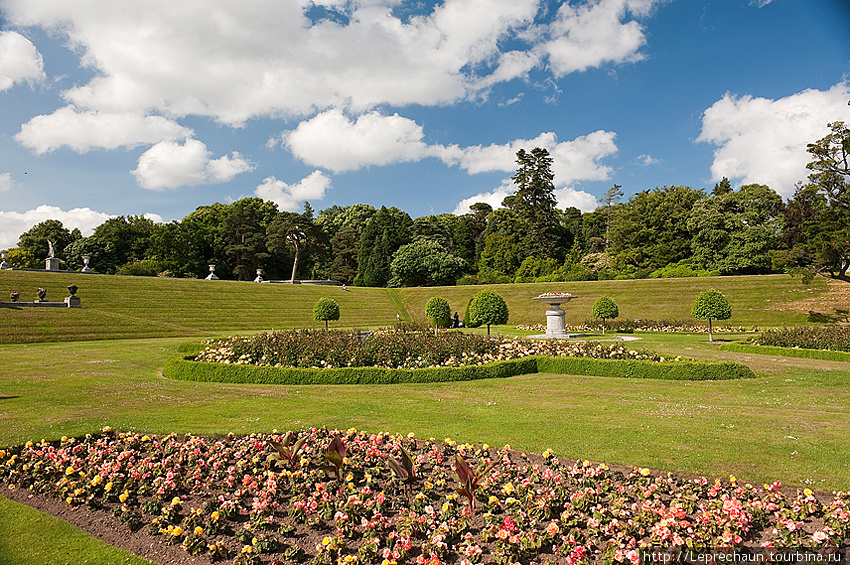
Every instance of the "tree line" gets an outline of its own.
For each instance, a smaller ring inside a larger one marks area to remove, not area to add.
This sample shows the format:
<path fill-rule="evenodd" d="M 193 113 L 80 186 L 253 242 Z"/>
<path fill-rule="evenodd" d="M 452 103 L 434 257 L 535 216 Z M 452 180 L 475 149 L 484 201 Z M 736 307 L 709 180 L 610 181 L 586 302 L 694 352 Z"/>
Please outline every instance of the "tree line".
<path fill-rule="evenodd" d="M 280 211 L 275 204 L 256 197 L 199 207 L 181 220 L 159 224 L 139 215 L 106 219 L 88 238 L 54 220 L 45 220 L 20 236 L 18 247 L 9 251 L 8 262 L 17 267 L 42 268 L 50 239 L 66 269 L 81 269 L 86 255 L 97 272 L 149 276 L 204 277 L 213 263 L 219 278 L 252 281 L 258 268 L 266 279 L 330 279 L 361 286 L 431 286 L 461 284 L 564 281 L 801 272 L 850 282 L 850 193 L 849 189 L 850 130 L 842 121 L 830 124 L 830 134 L 807 147 L 811 155 L 809 183 L 797 185 L 794 196 L 786 203 L 771 187 L 752 183 L 735 190 L 725 178 L 710 191 L 677 185 L 659 187 L 634 194 L 625 201 L 619 184 L 606 191 L 595 211 L 583 213 L 576 208 L 556 208 L 551 158 L 545 148 L 517 152 L 514 192 L 496 209 L 485 203 L 473 204 L 465 215 L 443 214 L 414 218 L 398 208 L 365 205 L 331 206 L 316 214 L 308 202 L 301 213 Z"/>

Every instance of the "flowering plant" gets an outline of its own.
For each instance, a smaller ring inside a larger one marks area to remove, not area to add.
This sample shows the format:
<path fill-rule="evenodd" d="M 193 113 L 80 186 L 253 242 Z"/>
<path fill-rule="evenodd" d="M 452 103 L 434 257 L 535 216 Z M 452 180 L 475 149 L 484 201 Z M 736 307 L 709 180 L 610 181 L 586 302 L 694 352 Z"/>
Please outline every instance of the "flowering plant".
<path fill-rule="evenodd" d="M 130 530 L 144 530 L 164 544 L 180 545 L 191 554 L 205 553 L 212 562 L 235 555 L 236 563 L 267 563 L 311 560 L 315 563 L 458 564 L 480 563 L 641 564 L 644 552 L 661 547 L 676 549 L 720 547 L 772 553 L 785 548 L 830 553 L 850 540 L 850 492 L 816 497 L 814 491 L 782 488 L 779 482 L 758 487 L 730 478 L 726 481 L 679 477 L 642 468 L 614 469 L 587 461 L 560 461 L 550 449 L 539 455 L 459 443 L 450 439 L 417 441 L 411 436 L 311 428 L 300 432 L 307 439 L 296 469 L 271 470 L 265 460 L 284 439 L 279 433 L 209 438 L 171 434 L 163 436 L 119 433 L 106 427 L 102 433 L 50 442 L 42 440 L 0 450 L 0 482 L 5 482 L 4 495 L 21 490 L 62 499 L 69 506 L 114 513 Z M 479 479 L 472 494 L 482 511 L 473 515 L 469 505 L 459 503 L 457 490 L 469 483 L 469 472 L 455 480 L 452 466 L 462 458 L 472 467 L 497 465 Z M 403 450 L 409 453 L 419 481 L 412 485 L 402 485 L 386 461 Z M 335 438 L 347 447 L 337 480 L 329 480 L 321 465 Z"/>
<path fill-rule="evenodd" d="M 577 297 L 567 292 L 562 292 L 550 292 L 544 293 L 534 298 L 534 299 L 555 298 L 577 298 Z"/>
<path fill-rule="evenodd" d="M 13 302 L 17 302 L 19 298 L 19 293 L 15 291 L 13 291 L 10 296 L 11 296 L 11 301 Z"/>
<path fill-rule="evenodd" d="M 46 296 L 46 289 L 40 287 L 37 289 L 37 293 L 39 300 L 45 300 Z"/>
<path fill-rule="evenodd" d="M 664 358 L 650 351 L 628 349 L 616 344 L 606 344 L 595 342 L 534 341 L 522 339 L 497 338 L 488 340 L 481 335 L 458 332 L 442 332 L 435 336 L 425 325 L 381 330 L 363 339 L 358 331 L 333 330 L 329 331 L 311 330 L 279 331 L 252 336 L 210 340 L 204 349 L 195 357 L 195 361 L 282 367 L 323 368 L 354 367 L 416 368 L 478 365 L 536 355 L 646 360 L 661 362 Z"/>

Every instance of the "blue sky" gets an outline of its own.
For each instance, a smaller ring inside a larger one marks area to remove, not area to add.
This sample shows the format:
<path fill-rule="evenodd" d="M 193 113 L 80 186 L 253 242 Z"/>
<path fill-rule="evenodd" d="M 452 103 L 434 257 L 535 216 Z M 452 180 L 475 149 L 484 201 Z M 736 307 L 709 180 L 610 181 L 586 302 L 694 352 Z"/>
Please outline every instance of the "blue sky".
<path fill-rule="evenodd" d="M 316 209 L 361 202 L 399 207 L 414 216 L 463 211 L 471 202 L 486 201 L 495 206 L 510 192 L 515 150 L 545 147 L 553 156 L 559 205 L 592 210 L 605 190 L 618 183 L 627 195 L 659 186 L 677 184 L 706 189 L 726 175 L 736 184 L 762 182 L 787 198 L 806 176 L 805 145 L 825 135 L 829 121 L 850 121 L 850 8 L 848 0 L 449 0 L 422 2 L 395 0 L 123 0 L 0 0 L 0 247 L 15 246 L 19 234 L 43 219 L 56 218 L 86 234 L 109 216 L 146 214 L 158 221 L 180 219 L 199 206 L 253 196 L 275 201 L 281 209 L 300 210 L 306 200 Z"/>

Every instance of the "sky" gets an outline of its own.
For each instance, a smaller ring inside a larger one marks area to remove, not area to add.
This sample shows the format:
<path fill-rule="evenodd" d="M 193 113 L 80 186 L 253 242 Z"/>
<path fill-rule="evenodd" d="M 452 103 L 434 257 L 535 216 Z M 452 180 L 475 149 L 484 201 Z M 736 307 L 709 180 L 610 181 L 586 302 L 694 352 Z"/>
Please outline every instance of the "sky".
<path fill-rule="evenodd" d="M 760 182 L 788 198 L 807 176 L 805 145 L 826 135 L 829 123 L 850 118 L 850 0 L 243 0 L 0 0 L 0 249 L 15 246 L 21 233 L 49 218 L 88 234 L 110 216 L 145 215 L 157 221 L 179 220 L 200 206 L 254 196 L 273 201 L 282 210 L 301 211 L 307 200 L 315 210 L 358 203 L 398 207 L 413 216 L 465 212 L 471 203 L 487 202 L 496 208 L 515 188 L 511 181 L 518 149 L 546 148 L 552 157 L 558 206 L 592 211 L 608 188 L 620 184 L 626 196 L 670 184 L 710 189 L 725 176 L 736 186 Z"/>

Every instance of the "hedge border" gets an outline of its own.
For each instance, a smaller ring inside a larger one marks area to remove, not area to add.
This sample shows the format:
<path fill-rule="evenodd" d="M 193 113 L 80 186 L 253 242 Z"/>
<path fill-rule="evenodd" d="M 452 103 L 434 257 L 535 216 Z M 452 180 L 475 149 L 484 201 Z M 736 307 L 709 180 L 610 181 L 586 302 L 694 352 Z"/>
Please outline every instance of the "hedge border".
<path fill-rule="evenodd" d="M 192 361 L 194 354 L 186 355 L 184 351 L 181 355 L 167 362 L 163 368 L 163 376 L 177 380 L 247 384 L 301 385 L 316 384 L 397 384 L 463 381 L 490 378 L 504 378 L 541 372 L 588 376 L 631 378 L 649 378 L 667 380 L 726 380 L 756 377 L 746 365 L 729 362 L 697 361 L 674 361 L 663 363 L 639 360 L 613 360 L 565 357 L 561 358 L 534 356 L 473 366 L 412 369 L 392 369 L 376 367 L 360 367 L 319 369 L 315 368 L 282 368 Z"/>
<path fill-rule="evenodd" d="M 739 344 L 724 344 L 719 348 L 724 351 L 791 357 L 843 362 L 850 362 L 850 353 L 846 352 L 825 350 L 788 348 L 783 347 Z"/>

